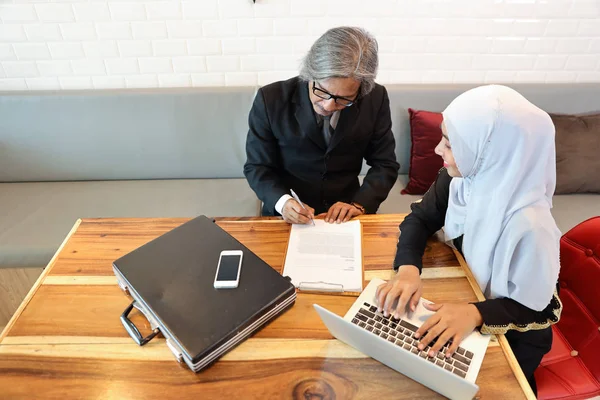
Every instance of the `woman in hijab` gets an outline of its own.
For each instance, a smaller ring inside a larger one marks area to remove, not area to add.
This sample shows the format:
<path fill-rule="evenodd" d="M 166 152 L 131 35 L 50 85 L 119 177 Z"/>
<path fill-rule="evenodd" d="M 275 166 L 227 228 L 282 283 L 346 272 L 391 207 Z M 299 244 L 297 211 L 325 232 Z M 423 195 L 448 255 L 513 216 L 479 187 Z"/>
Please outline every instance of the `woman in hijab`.
<path fill-rule="evenodd" d="M 417 331 L 421 349 L 431 346 L 430 356 L 436 354 L 449 339 L 453 340 L 445 356 L 451 356 L 463 338 L 476 328 L 485 334 L 504 334 L 533 390 L 537 394 L 534 373 L 544 354 L 550 350 L 552 341 L 551 325 L 559 321 L 562 305 L 556 293 L 559 269 L 559 247 L 560 233 L 550 212 L 556 177 L 555 163 L 554 126 L 548 114 L 529 102 L 517 92 L 505 86 L 489 85 L 469 90 L 456 98 L 443 113 L 442 138 L 435 151 L 444 159 L 444 166 L 422 200 L 411 205 L 411 212 L 401 224 L 394 266 L 397 273 L 393 279 L 379 287 L 377 293 L 378 308 L 386 315 L 401 317 L 407 307 L 414 311 L 421 294 L 420 272 L 427 239 L 443 227 L 447 243 L 461 251 L 486 298 L 486 301 L 464 304 L 432 304 L 425 307 L 435 312 Z"/>

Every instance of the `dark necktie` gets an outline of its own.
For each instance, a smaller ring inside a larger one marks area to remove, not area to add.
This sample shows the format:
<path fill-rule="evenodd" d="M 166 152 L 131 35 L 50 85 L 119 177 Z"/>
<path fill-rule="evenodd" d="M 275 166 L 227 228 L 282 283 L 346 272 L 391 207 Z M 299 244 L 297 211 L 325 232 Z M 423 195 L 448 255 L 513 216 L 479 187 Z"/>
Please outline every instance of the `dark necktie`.
<path fill-rule="evenodd" d="M 326 116 L 328 117 L 323 117 L 323 126 L 322 128 L 323 132 L 323 136 L 326 144 L 328 147 L 333 133 L 333 130 L 330 124 L 330 116 Z"/>

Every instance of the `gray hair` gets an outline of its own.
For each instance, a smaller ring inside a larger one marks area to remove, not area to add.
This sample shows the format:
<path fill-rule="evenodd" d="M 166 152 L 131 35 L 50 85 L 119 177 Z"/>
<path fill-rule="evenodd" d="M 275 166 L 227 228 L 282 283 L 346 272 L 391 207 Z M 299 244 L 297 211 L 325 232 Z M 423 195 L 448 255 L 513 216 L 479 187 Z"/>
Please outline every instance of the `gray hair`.
<path fill-rule="evenodd" d="M 364 96 L 371 92 L 374 86 L 378 67 L 378 44 L 375 37 L 362 28 L 352 27 L 336 27 L 327 31 L 313 44 L 301 63 L 300 78 L 305 81 L 317 81 L 330 78 L 352 78 L 358 80 L 361 84 L 360 96 Z"/>

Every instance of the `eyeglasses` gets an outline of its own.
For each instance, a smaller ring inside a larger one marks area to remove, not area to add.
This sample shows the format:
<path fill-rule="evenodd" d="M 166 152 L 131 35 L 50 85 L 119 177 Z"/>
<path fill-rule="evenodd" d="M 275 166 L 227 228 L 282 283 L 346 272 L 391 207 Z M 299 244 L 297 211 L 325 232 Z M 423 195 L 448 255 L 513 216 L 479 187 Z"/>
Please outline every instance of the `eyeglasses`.
<path fill-rule="evenodd" d="M 349 99 L 345 97 L 335 96 L 323 89 L 316 87 L 316 83 L 314 80 L 312 90 L 314 95 L 320 98 L 325 100 L 334 99 L 335 103 L 345 107 L 349 107 L 353 105 L 358 95 L 353 99 Z"/>

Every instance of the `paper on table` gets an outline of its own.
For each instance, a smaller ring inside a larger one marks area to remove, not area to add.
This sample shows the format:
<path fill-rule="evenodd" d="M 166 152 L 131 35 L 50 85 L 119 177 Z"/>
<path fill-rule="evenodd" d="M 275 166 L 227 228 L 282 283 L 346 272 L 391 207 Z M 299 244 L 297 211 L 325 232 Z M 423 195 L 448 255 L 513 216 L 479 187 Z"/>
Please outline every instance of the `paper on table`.
<path fill-rule="evenodd" d="M 356 220 L 338 224 L 329 224 L 318 218 L 313 225 L 292 225 L 284 267 L 283 275 L 291 278 L 293 284 L 302 290 L 331 291 L 362 291 L 362 269 L 361 228 L 360 221 Z"/>

